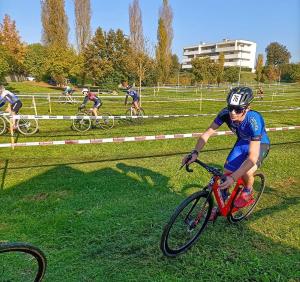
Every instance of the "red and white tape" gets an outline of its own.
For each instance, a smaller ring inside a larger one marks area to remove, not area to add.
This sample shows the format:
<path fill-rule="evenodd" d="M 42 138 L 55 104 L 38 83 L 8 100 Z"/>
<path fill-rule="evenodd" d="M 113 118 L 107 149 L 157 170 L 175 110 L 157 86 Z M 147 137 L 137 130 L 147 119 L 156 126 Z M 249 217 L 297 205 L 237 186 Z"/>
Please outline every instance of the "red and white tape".
<path fill-rule="evenodd" d="M 175 134 L 163 135 L 145 136 L 123 137 L 104 138 L 96 139 L 74 140 L 70 140 L 48 141 L 32 142 L 14 143 L 16 144 L 6 143 L 0 144 L 0 148 L 9 147 L 39 146 L 59 145 L 84 144 L 88 144 L 111 143 L 134 142 L 143 141 L 164 140 L 171 139 L 192 138 L 201 136 L 202 133 L 188 133 L 186 134 Z M 265 129 L 268 131 L 284 131 L 291 130 L 300 129 L 300 126 L 290 126 L 288 127 L 283 127 L 271 128 Z M 235 134 L 231 131 L 218 131 L 213 136 L 227 135 L 231 135 Z"/>
<path fill-rule="evenodd" d="M 44 115 L 15 115 L 14 118 L 17 119 L 27 119 L 50 120 L 74 120 L 101 119 L 137 119 L 141 118 L 145 119 L 160 118 L 167 118 L 190 117 L 213 116 L 217 116 L 217 113 L 209 113 L 203 114 L 205 113 L 201 114 L 177 114 L 159 115 L 155 115 L 133 116 L 125 116 L 127 115 L 115 116 L 110 115 L 108 116 L 100 116 L 94 117 L 96 116 L 82 115 L 67 116 L 61 115 L 54 116 Z M 259 111 L 265 113 L 272 112 L 279 112 L 292 111 L 296 111 L 300 110 L 300 107 L 294 106 L 295 107 L 291 107 L 283 109 L 265 110 L 264 110 Z M 11 117 L 9 114 L 1 114 L 6 116 Z"/>

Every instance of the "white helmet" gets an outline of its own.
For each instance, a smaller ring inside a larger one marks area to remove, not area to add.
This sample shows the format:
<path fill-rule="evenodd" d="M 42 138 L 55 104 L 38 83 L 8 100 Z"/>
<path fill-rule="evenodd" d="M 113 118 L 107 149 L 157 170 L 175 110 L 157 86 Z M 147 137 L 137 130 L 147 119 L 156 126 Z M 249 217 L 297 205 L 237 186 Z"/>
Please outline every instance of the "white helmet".
<path fill-rule="evenodd" d="M 83 88 L 81 92 L 84 94 L 89 92 L 90 91 L 86 88 Z"/>

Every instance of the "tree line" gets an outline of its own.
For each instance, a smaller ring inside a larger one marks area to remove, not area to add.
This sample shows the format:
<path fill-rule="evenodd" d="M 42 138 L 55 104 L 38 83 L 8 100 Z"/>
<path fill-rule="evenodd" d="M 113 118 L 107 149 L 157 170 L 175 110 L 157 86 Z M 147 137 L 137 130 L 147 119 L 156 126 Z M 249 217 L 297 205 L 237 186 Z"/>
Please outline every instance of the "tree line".
<path fill-rule="evenodd" d="M 0 80 L 4 80 L 6 76 L 13 74 L 20 77 L 31 75 L 38 81 L 47 81 L 62 85 L 68 80 L 81 85 L 88 83 L 95 85 L 107 85 L 116 86 L 123 80 L 127 80 L 131 83 L 135 83 L 139 86 L 170 83 L 178 83 L 179 78 L 181 83 L 211 83 L 234 82 L 238 81 L 239 67 L 224 67 L 224 54 L 220 53 L 217 63 L 207 58 L 196 58 L 192 60 L 192 70 L 179 75 L 181 66 L 177 56 L 172 53 L 172 42 L 174 35 L 172 26 L 173 12 L 168 0 L 163 0 L 158 12 L 157 31 L 157 41 L 154 46 L 143 34 L 142 12 L 139 5 L 139 0 L 133 0 L 128 8 L 130 35 L 126 36 L 121 29 L 105 31 L 99 26 L 92 35 L 90 24 L 92 14 L 90 0 L 74 0 L 76 48 L 70 44 L 68 39 L 69 29 L 68 18 L 65 12 L 65 0 L 41 0 L 41 10 L 42 38 L 40 43 L 27 44 L 21 40 L 15 21 L 11 19 L 9 15 L 5 15 L 3 21 L 0 25 Z M 256 78 L 258 82 L 277 80 L 299 81 L 299 64 L 289 64 L 290 54 L 286 47 L 274 41 L 266 48 L 267 58 L 265 66 L 262 53 L 258 57 L 256 67 Z"/>

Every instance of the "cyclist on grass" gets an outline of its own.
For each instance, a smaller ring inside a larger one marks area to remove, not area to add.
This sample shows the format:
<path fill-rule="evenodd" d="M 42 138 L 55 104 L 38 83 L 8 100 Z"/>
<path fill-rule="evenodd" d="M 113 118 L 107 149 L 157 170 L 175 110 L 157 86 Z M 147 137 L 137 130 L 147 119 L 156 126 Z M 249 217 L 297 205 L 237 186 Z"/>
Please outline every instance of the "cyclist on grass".
<path fill-rule="evenodd" d="M 83 88 L 82 91 L 83 95 L 85 96 L 83 101 L 79 108 L 81 110 L 84 108 L 88 101 L 90 101 L 94 102 L 94 104 L 92 108 L 90 108 L 90 110 L 96 118 L 96 123 L 100 123 L 99 122 L 97 119 L 98 114 L 98 110 L 102 104 L 102 103 L 99 97 L 94 93 L 89 91 L 89 89 L 85 88 Z"/>
<path fill-rule="evenodd" d="M 127 105 L 128 96 L 130 96 L 132 99 L 132 106 L 134 110 L 135 111 L 139 111 L 140 107 L 139 100 L 140 102 L 140 98 L 137 91 L 133 90 L 131 85 L 130 84 L 129 86 L 127 81 L 123 82 L 122 81 L 122 85 L 125 89 L 126 90 L 125 105 Z"/>
<path fill-rule="evenodd" d="M 71 96 L 73 94 L 74 90 L 68 85 L 67 85 L 63 92 L 63 94 L 67 96 Z"/>
<path fill-rule="evenodd" d="M 22 106 L 22 103 L 20 99 L 13 93 L 7 90 L 1 85 L 0 88 L 0 107 L 4 106 L 6 103 L 7 101 L 10 105 L 10 107 L 7 107 L 5 111 L 9 113 L 13 116 L 12 120 L 12 124 L 14 129 L 16 128 L 15 124 L 15 120 L 14 116 L 18 114 L 19 111 Z"/>
<path fill-rule="evenodd" d="M 225 122 L 230 129 L 237 135 L 237 140 L 233 148 L 228 156 L 224 166 L 224 173 L 231 173 L 220 186 L 224 201 L 228 196 L 228 190 L 241 176 L 246 184 L 239 197 L 235 200 L 234 205 L 239 208 L 245 207 L 252 198 L 252 192 L 254 180 L 254 173 L 268 154 L 270 147 L 270 141 L 266 133 L 264 120 L 260 113 L 250 109 L 249 105 L 254 98 L 252 89 L 247 87 L 234 87 L 229 93 L 227 97 L 227 107 L 221 110 L 210 126 L 199 138 L 194 150 L 188 155 L 183 158 L 182 164 L 191 163 L 197 159 L 199 153 L 210 138 L 221 125 Z M 214 207 L 210 220 L 214 220 L 218 214 L 218 209 Z"/>

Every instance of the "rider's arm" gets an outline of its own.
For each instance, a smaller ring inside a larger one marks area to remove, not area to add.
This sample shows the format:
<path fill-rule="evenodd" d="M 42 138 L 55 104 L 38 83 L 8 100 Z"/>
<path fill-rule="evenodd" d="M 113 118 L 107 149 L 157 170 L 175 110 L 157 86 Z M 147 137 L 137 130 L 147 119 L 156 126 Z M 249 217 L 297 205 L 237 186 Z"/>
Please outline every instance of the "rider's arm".
<path fill-rule="evenodd" d="M 127 105 L 128 95 L 126 95 L 124 104 Z"/>
<path fill-rule="evenodd" d="M 217 128 L 219 128 L 220 125 L 216 124 L 218 123 L 213 122 L 209 127 L 199 138 L 196 144 L 195 148 L 191 153 L 184 157 L 182 161 L 182 165 L 187 164 L 185 163 L 190 163 L 194 162 L 197 158 L 199 153 L 205 145 L 210 137 L 214 134 Z"/>
<path fill-rule="evenodd" d="M 255 166 L 258 160 L 260 151 L 260 141 L 250 141 L 249 148 L 249 152 L 248 157 L 242 164 L 238 170 L 237 170 L 231 175 L 235 181 L 241 177 L 247 172 L 254 166 Z"/>
<path fill-rule="evenodd" d="M 216 129 L 220 128 L 219 127 L 219 125 L 214 122 L 210 125 L 210 126 L 199 138 L 195 147 L 195 151 L 196 149 L 199 153 L 200 152 L 207 142 L 210 137 L 215 133 Z"/>

